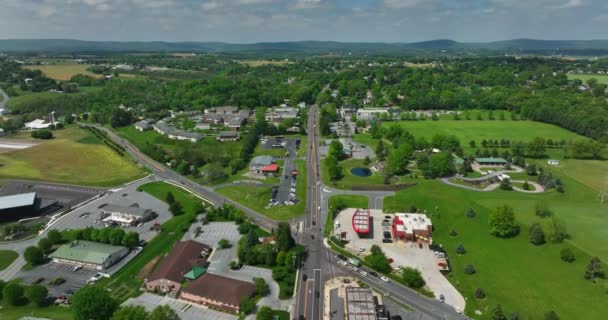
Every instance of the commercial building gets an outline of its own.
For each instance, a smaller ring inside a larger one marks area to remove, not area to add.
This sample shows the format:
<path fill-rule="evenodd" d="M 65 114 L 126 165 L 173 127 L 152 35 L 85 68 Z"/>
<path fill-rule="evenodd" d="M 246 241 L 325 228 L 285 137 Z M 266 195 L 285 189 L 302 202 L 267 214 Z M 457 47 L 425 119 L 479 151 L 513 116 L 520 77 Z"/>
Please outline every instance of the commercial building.
<path fill-rule="evenodd" d="M 358 109 L 356 113 L 357 119 L 360 120 L 368 120 L 374 118 L 381 118 L 384 113 L 388 117 L 389 113 L 388 109 L 379 109 L 375 108 L 377 109 Z"/>
<path fill-rule="evenodd" d="M 200 304 L 211 308 L 218 309 L 226 312 L 239 313 L 241 302 L 245 299 L 251 297 L 255 294 L 255 285 L 252 283 L 233 279 L 209 273 L 206 273 L 183 289 L 180 298 L 181 299 L 190 302 Z"/>
<path fill-rule="evenodd" d="M 204 244 L 191 240 L 179 242 L 175 245 L 166 257 L 162 261 L 160 265 L 145 281 L 145 286 L 147 290 L 151 291 L 170 292 L 178 290 L 186 279 L 187 274 L 190 278 L 202 275 L 199 268 L 206 268 L 207 264 L 207 258 L 211 251 L 210 247 Z"/>
<path fill-rule="evenodd" d="M 345 310 L 346 320 L 377 320 L 376 305 L 374 298 L 373 291 L 369 288 L 355 287 L 345 287 L 345 292 L 346 297 Z"/>
<path fill-rule="evenodd" d="M 53 262 L 67 264 L 80 265 L 84 267 L 100 270 L 106 269 L 119 261 L 128 254 L 129 250 L 128 248 L 120 246 L 114 246 L 106 244 L 88 241 L 78 240 L 61 246 L 53 253 L 50 256 Z"/>
<path fill-rule="evenodd" d="M 501 158 L 495 158 L 491 157 L 489 158 L 475 158 L 475 161 L 478 165 L 483 166 L 502 166 L 507 164 L 508 163 L 505 159 Z"/>
<path fill-rule="evenodd" d="M 262 174 L 261 168 L 272 164 L 275 163 L 275 162 L 272 156 L 264 155 L 260 156 L 257 156 L 252 159 L 249 167 L 249 171 L 253 174 Z"/>
<path fill-rule="evenodd" d="M 393 237 L 398 240 L 413 241 L 422 241 L 431 242 L 431 235 L 433 227 L 430 219 L 425 214 L 413 213 L 395 213 L 392 223 L 392 229 Z"/>
<path fill-rule="evenodd" d="M 356 209 L 352 217 L 352 226 L 355 232 L 360 236 L 368 236 L 370 233 L 370 209 Z"/>
<path fill-rule="evenodd" d="M 56 207 L 58 201 L 52 200 L 45 200 L 38 198 L 36 192 L 29 192 L 31 193 L 26 193 L 4 196 L 0 197 L 0 222 L 14 221 L 26 218 L 35 217 L 43 214 Z"/>
<path fill-rule="evenodd" d="M 114 222 L 124 226 L 130 226 L 135 225 L 141 222 L 145 222 L 149 221 L 155 217 L 155 213 L 151 210 L 138 207 L 130 206 L 123 206 L 111 204 L 108 204 L 101 209 L 102 214 L 106 214 L 109 215 L 102 220 L 105 222 Z"/>

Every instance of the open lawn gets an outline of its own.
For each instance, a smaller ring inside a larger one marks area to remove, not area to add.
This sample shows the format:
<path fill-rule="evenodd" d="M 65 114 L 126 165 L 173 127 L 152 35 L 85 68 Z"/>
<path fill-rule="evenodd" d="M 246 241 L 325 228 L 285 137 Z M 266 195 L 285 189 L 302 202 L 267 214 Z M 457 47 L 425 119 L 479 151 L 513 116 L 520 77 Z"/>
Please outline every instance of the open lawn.
<path fill-rule="evenodd" d="M 57 80 L 70 80 L 72 76 L 79 74 L 88 75 L 94 77 L 99 78 L 103 75 L 96 74 L 86 70 L 92 65 L 84 64 L 79 64 L 72 62 L 65 62 L 61 63 L 44 65 L 29 65 L 24 67 L 32 70 L 40 70 L 48 77 Z"/>
<path fill-rule="evenodd" d="M 139 188 L 142 192 L 146 192 L 159 199 L 165 201 L 168 192 L 172 192 L 175 198 L 182 206 L 183 210 L 183 214 L 174 217 L 163 224 L 161 232 L 149 242 L 145 246 L 143 251 L 116 274 L 110 278 L 99 281 L 96 285 L 100 285 L 112 293 L 112 296 L 122 302 L 130 297 L 135 296 L 141 293 L 139 289 L 144 280 L 137 277 L 141 270 L 151 261 L 160 256 L 164 256 L 173 246 L 176 242 L 180 240 L 195 218 L 200 208 L 201 200 L 180 188 L 161 182 L 155 182 L 143 185 Z"/>
<path fill-rule="evenodd" d="M 587 80 L 593 78 L 597 79 L 599 83 L 607 84 L 608 86 L 608 75 L 604 74 L 568 74 L 568 79 L 578 79 L 582 80 L 585 85 Z"/>
<path fill-rule="evenodd" d="M 5 320 L 15 320 L 22 319 L 27 316 L 30 317 L 43 319 L 64 320 L 73 320 L 73 312 L 71 308 L 52 305 L 45 307 L 38 307 L 32 304 L 24 306 L 12 306 L 5 304 L 0 308 L 0 319 Z"/>
<path fill-rule="evenodd" d="M 333 224 L 334 220 L 339 208 L 369 208 L 369 198 L 365 196 L 359 195 L 334 195 L 329 198 L 329 213 L 325 223 L 324 231 L 325 237 L 330 236 L 333 229 Z"/>
<path fill-rule="evenodd" d="M 271 188 L 265 187 L 255 187 L 248 185 L 246 186 L 238 185 L 223 187 L 216 190 L 219 193 L 245 206 L 265 215 L 274 220 L 288 220 L 304 214 L 306 203 L 306 177 L 307 175 L 305 162 L 302 160 L 295 160 L 299 172 L 296 184 L 296 194 L 299 202 L 292 206 L 281 205 L 267 208 L 271 194 Z"/>
<path fill-rule="evenodd" d="M 0 250 L 0 271 L 1 271 L 7 268 L 13 261 L 17 259 L 18 255 L 18 253 L 14 251 L 10 250 Z"/>
<path fill-rule="evenodd" d="M 385 198 L 384 208 L 391 211 L 406 210 L 412 203 L 418 208 L 427 211 L 432 218 L 435 230 L 433 234 L 434 243 L 443 245 L 449 254 L 453 272 L 447 277 L 467 299 L 467 314 L 474 315 L 474 310 L 481 310 L 484 314 L 480 319 L 489 319 L 488 311 L 497 304 L 502 304 L 505 313 L 518 312 L 523 319 L 542 319 L 548 310 L 555 310 L 562 319 L 601 319 L 608 311 L 608 305 L 605 301 L 607 283 L 603 280 L 595 284 L 582 278 L 591 256 L 599 256 L 604 262 L 608 260 L 608 249 L 604 244 L 608 242 L 608 235 L 605 231 L 608 227 L 608 204 L 600 204 L 594 189 L 566 175 L 560 176 L 567 191 L 563 194 L 552 191 L 542 194 L 526 194 L 512 191 L 476 192 L 446 185 L 437 180 L 423 180 L 415 187 L 399 191 L 396 196 Z M 529 225 L 537 221 L 542 224 L 547 235 L 551 233 L 550 218 L 541 219 L 533 213 L 538 200 L 546 203 L 556 216 L 565 223 L 572 239 L 562 244 L 549 243 L 538 247 L 529 243 L 527 232 Z M 497 207 L 506 204 L 514 208 L 517 220 L 521 226 L 521 233 L 513 239 L 498 239 L 489 234 L 488 215 Z M 566 246 L 574 250 L 577 260 L 573 263 L 561 262 L 560 250 Z M 580 167 L 578 175 L 584 176 L 591 175 L 596 169 L 585 169 L 587 161 L 571 160 L 579 162 L 572 167 Z M 483 288 L 488 297 L 479 301 L 473 296 L 476 288 Z M 467 264 L 472 264 L 477 272 L 473 275 L 466 275 L 463 271 Z M 463 255 L 456 255 L 455 248 L 462 243 L 468 252 Z M 466 208 L 473 208 L 476 213 L 476 218 L 468 218 L 465 214 Z M 454 237 L 448 236 L 452 229 L 459 234 Z"/>
<path fill-rule="evenodd" d="M 145 174 L 144 170 L 127 156 L 121 156 L 87 131 L 74 126 L 61 130 L 53 131 L 55 138 L 48 140 L 37 140 L 41 144 L 29 148 L 0 154 L 0 178 L 16 178 L 57 182 L 82 185 L 111 186 L 117 185 L 143 177 Z M 15 136 L 30 140 L 29 133 L 24 133 Z"/>
<path fill-rule="evenodd" d="M 252 67 L 257 67 L 267 65 L 276 65 L 280 66 L 290 64 L 288 63 L 290 62 L 281 60 L 282 61 L 264 60 L 245 60 L 240 63 L 245 64 Z"/>
<path fill-rule="evenodd" d="M 376 171 L 372 171 L 372 175 L 367 177 L 362 177 L 354 175 L 350 170 L 357 167 L 370 168 L 371 165 L 364 165 L 362 159 L 348 159 L 340 162 L 340 164 L 343 168 L 343 177 L 341 180 L 334 182 L 330 181 L 329 176 L 328 167 L 325 163 L 325 160 L 322 161 L 322 179 L 324 184 L 340 189 L 351 189 L 352 186 L 357 185 L 382 185 L 384 180 L 383 176 Z"/>
<path fill-rule="evenodd" d="M 540 137 L 557 141 L 564 139 L 567 141 L 574 140 L 589 140 L 587 138 L 567 130 L 554 125 L 532 121 L 526 121 L 498 120 L 460 120 L 444 119 L 437 121 L 426 120 L 422 121 L 412 121 L 386 122 L 382 125 L 387 128 L 397 123 L 412 134 L 417 138 L 424 137 L 429 142 L 435 134 L 454 135 L 460 140 L 461 146 L 466 149 L 469 148 L 469 141 L 474 140 L 477 146 L 481 148 L 481 140 L 486 139 L 498 140 L 505 139 L 513 141 L 529 141 L 536 137 Z"/>

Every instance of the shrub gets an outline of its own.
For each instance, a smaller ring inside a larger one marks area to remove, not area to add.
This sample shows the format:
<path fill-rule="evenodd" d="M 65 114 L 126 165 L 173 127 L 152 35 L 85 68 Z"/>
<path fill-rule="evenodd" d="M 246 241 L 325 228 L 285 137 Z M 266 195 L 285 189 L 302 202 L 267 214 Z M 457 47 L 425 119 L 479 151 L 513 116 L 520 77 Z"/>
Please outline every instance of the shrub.
<path fill-rule="evenodd" d="M 476 273 L 476 271 L 474 267 L 472 266 L 474 265 L 468 264 L 465 268 L 464 270 L 465 274 L 471 275 Z"/>
<path fill-rule="evenodd" d="M 472 208 L 468 208 L 466 212 L 466 216 L 470 218 L 474 218 L 476 214 L 475 213 L 473 209 Z"/>
<path fill-rule="evenodd" d="M 220 241 L 219 239 L 218 245 L 220 249 L 226 249 L 232 247 L 231 243 L 226 239 L 221 239 Z"/>
<path fill-rule="evenodd" d="M 535 223 L 530 226 L 529 231 L 529 241 L 534 245 L 541 245 L 545 243 L 545 235 L 541 225 L 539 223 Z"/>
<path fill-rule="evenodd" d="M 461 244 L 459 244 L 456 249 L 456 253 L 461 255 L 466 253 L 467 252 L 463 245 Z"/>
<path fill-rule="evenodd" d="M 32 138 L 41 139 L 49 139 L 53 138 L 53 135 L 51 131 L 47 129 L 39 129 L 41 130 L 36 130 L 31 132 L 31 136 Z"/>
<path fill-rule="evenodd" d="M 477 299 L 484 299 L 486 296 L 485 291 L 481 288 L 477 288 L 474 294 Z"/>
<path fill-rule="evenodd" d="M 405 267 L 402 271 L 402 278 L 406 285 L 410 287 L 418 289 L 419 288 L 421 288 L 426 284 L 419 270 L 409 267 Z"/>
<path fill-rule="evenodd" d="M 458 234 L 455 229 L 453 229 L 451 230 L 449 235 L 453 237 L 457 236 Z"/>
<path fill-rule="evenodd" d="M 573 252 L 570 248 L 562 248 L 560 252 L 560 256 L 562 261 L 571 263 L 575 261 L 576 260 L 575 256 Z"/>
<path fill-rule="evenodd" d="M 520 229 L 518 224 L 516 223 L 513 209 L 509 206 L 505 205 L 497 208 L 490 216 L 489 221 L 491 234 L 495 236 L 503 238 L 512 237 L 516 236 L 519 232 Z"/>
<path fill-rule="evenodd" d="M 545 320 L 558 320 L 560 319 L 556 312 L 554 311 L 550 311 L 545 314 Z"/>

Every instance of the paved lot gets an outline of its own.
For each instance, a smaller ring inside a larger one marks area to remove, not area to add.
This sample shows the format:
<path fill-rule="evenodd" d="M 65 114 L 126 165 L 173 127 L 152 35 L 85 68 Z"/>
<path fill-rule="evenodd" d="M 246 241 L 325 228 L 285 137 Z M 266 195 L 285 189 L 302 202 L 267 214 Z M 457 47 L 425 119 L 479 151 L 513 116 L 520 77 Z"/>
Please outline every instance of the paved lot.
<path fill-rule="evenodd" d="M 441 273 L 438 267 L 438 259 L 426 244 L 421 248 L 415 243 L 398 241 L 393 243 L 382 243 L 383 231 L 390 231 L 390 227 L 381 226 L 385 215 L 381 210 L 371 210 L 372 226 L 372 235 L 368 238 L 359 238 L 352 228 L 352 216 L 355 209 L 346 209 L 337 216 L 336 220 L 341 225 L 338 229 L 334 224 L 334 233 L 346 232 L 349 242 L 345 247 L 350 251 L 357 254 L 361 258 L 368 254 L 371 246 L 375 244 L 380 246 L 388 257 L 393 259 L 393 268 L 400 266 L 404 267 L 408 266 L 416 268 L 420 270 L 428 286 L 436 295 L 444 294 L 446 303 L 459 308 L 463 311 L 465 304 L 464 298 Z"/>
<path fill-rule="evenodd" d="M 341 138 L 345 147 L 349 145 L 351 146 L 352 158 L 357 159 L 363 159 L 368 156 L 371 160 L 375 158 L 375 154 L 371 147 L 359 143 L 353 142 L 351 138 Z M 318 149 L 319 153 L 322 157 L 326 157 L 328 153 L 329 146 L 332 140 L 333 139 L 328 139 L 324 141 L 324 145 L 320 145 Z"/>
<path fill-rule="evenodd" d="M 257 305 L 268 305 L 275 309 L 287 310 L 292 304 L 291 300 L 278 300 L 279 290 L 278 284 L 272 278 L 272 271 L 268 269 L 251 266 L 244 266 L 239 270 L 230 270 L 229 265 L 230 261 L 237 261 L 237 245 L 238 241 L 242 236 L 238 231 L 237 225 L 232 222 L 211 222 L 206 225 L 199 223 L 193 224 L 190 229 L 184 236 L 183 240 L 194 240 L 209 245 L 214 249 L 209 259 L 209 264 L 208 272 L 244 281 L 252 282 L 255 277 L 263 278 L 269 286 L 271 292 L 269 296 L 262 298 Z M 232 244 L 232 248 L 222 249 L 217 248 L 219 240 L 226 239 Z M 201 227 L 202 233 L 197 237 L 195 237 L 195 231 L 197 227 Z"/>
<path fill-rule="evenodd" d="M 150 209 L 158 214 L 157 218 L 147 222 L 137 227 L 124 227 L 125 231 L 137 231 L 140 235 L 140 239 L 148 241 L 154 237 L 157 233 L 156 231 L 151 231 L 150 228 L 154 223 L 163 223 L 171 218 L 171 215 L 166 204 L 145 192 L 140 192 L 136 190 L 140 185 L 150 181 L 144 180 L 142 182 L 131 184 L 121 189 L 117 189 L 111 193 L 71 212 L 59 220 L 53 225 L 53 229 L 63 230 L 68 229 L 77 229 L 89 227 L 101 228 L 103 225 L 99 220 L 101 211 L 100 207 L 109 204 L 113 204 L 123 206 L 137 205 L 142 208 Z"/>
<path fill-rule="evenodd" d="M 203 319 L 224 320 L 235 320 L 239 318 L 237 316 L 209 309 L 199 305 L 187 303 L 183 301 L 156 295 L 149 293 L 144 293 L 136 298 L 130 298 L 122 304 L 125 305 L 138 305 L 142 306 L 149 311 L 160 305 L 169 305 L 179 316 L 183 320 L 199 320 Z"/>

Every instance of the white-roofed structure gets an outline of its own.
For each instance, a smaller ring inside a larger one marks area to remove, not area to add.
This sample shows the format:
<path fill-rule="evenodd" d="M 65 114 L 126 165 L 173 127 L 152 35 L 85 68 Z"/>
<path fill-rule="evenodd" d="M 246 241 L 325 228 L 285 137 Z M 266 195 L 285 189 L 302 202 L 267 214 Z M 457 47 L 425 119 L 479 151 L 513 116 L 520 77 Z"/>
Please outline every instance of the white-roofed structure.
<path fill-rule="evenodd" d="M 29 130 L 44 129 L 48 128 L 52 125 L 54 125 L 54 123 L 48 122 L 42 119 L 35 119 L 34 121 L 28 122 L 24 124 L 26 130 L 27 129 Z"/>
<path fill-rule="evenodd" d="M 416 240 L 431 241 L 431 233 L 433 228 L 431 220 L 425 214 L 415 213 L 396 213 L 392 225 L 392 229 L 394 238 L 403 240 L 416 241 Z"/>

